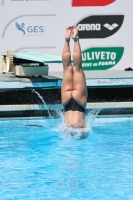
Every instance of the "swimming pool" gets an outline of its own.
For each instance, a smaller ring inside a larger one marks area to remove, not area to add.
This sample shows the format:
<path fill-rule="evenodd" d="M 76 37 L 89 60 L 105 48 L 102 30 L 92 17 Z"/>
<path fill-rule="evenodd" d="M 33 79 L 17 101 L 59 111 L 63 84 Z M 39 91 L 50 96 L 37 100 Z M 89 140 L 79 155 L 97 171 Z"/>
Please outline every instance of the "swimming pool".
<path fill-rule="evenodd" d="M 133 127 L 133 118 L 121 118 L 117 120 L 117 118 L 103 119 L 96 119 L 92 126 L 87 139 L 79 140 L 63 137 L 60 127 L 62 122 L 62 118 L 54 118 L 52 122 L 48 117 L 44 119 L 18 120 L 6 120 L 0 121 L 0 199 L 20 200 L 22 199 L 43 200 L 81 200 L 97 200 L 110 200 L 133 199 Z"/>

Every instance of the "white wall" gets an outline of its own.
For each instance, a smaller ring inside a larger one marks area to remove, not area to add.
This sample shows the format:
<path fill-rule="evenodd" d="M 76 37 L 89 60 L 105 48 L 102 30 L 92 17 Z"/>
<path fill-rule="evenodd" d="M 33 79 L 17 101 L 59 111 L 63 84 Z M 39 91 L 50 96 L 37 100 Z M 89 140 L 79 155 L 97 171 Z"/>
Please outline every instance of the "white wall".
<path fill-rule="evenodd" d="M 128 67 L 133 67 L 132 62 L 133 31 L 133 21 L 132 23 L 133 15 L 132 9 L 133 7 L 133 0 L 124 1 L 126 0 L 117 0 L 110 4 L 106 6 L 88 6 L 72 7 L 72 0 L 40 0 L 42 1 L 34 0 L 13 0 L 1 0 L 0 11 L 0 52 L 6 51 L 7 49 L 11 49 L 14 51 L 36 51 L 43 52 L 48 54 L 61 55 L 62 50 L 64 41 L 65 27 L 74 24 L 78 24 L 82 20 L 87 17 L 101 15 L 99 16 L 112 15 L 124 15 L 124 19 L 123 23 L 120 28 L 118 23 L 116 23 L 118 26 L 118 31 L 112 35 L 106 38 L 92 38 L 80 39 L 81 47 L 82 51 L 88 49 L 88 55 L 91 55 L 90 48 L 96 48 L 92 51 L 95 56 L 100 55 L 99 59 L 93 61 L 98 64 L 97 68 L 93 67 L 83 68 L 92 70 L 97 69 L 122 70 Z M 116 55 L 117 60 L 117 56 L 122 58 L 118 62 L 118 64 L 114 59 L 114 64 L 110 65 L 109 64 L 106 55 L 106 51 L 110 53 L 110 48 Z M 51 63 L 50 68 L 51 71 L 62 71 L 62 65 L 52 65 Z M 23 31 L 17 29 L 16 24 L 17 23 L 22 26 L 23 22 L 25 34 L 23 35 Z M 120 47 L 124 48 L 123 55 L 118 55 L 120 52 L 114 49 Z M 90 56 L 88 61 L 85 61 L 91 66 L 93 66 L 92 59 Z M 102 27 L 102 29 L 111 32 L 111 30 Z M 98 63 L 102 61 L 104 66 L 100 66 Z M 111 26 L 116 22 L 112 20 L 113 21 L 109 23 Z M 73 48 L 73 41 L 71 41 L 71 48 Z M 88 0 L 88 2 L 92 2 L 92 0 Z M 94 2 L 98 0 L 94 0 Z M 100 52 L 99 54 L 96 52 Z"/>

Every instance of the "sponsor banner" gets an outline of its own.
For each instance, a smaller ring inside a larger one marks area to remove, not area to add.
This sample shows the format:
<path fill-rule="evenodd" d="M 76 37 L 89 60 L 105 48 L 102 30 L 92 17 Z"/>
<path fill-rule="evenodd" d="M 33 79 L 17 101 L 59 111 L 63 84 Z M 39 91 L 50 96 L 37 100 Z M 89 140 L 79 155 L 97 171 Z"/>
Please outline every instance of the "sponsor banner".
<path fill-rule="evenodd" d="M 38 3 L 43 2 L 49 2 L 51 0 L 7 0 L 9 1 L 5 0 L 1 0 L 2 2 L 1 1 L 2 5 L 3 5 L 7 3 L 11 3 L 9 2 L 13 3 L 17 2 L 15 3 L 21 2 L 19 3 L 28 2 L 38 2 L 36 3 L 40 2 Z"/>
<path fill-rule="evenodd" d="M 72 0 L 72 6 L 105 6 L 110 4 L 116 1 L 117 0 Z"/>
<path fill-rule="evenodd" d="M 16 3 L 20 2 L 22 3 L 23 2 L 42 2 L 46 1 L 44 2 L 49 1 L 51 0 L 0 0 L 2 1 L 1 4 L 4 5 L 4 4 L 12 2 L 10 3 L 18 2 Z"/>
<path fill-rule="evenodd" d="M 48 0 L 10 0 L 13 1 L 50 1 Z"/>
<path fill-rule="evenodd" d="M 82 52 L 82 66 L 83 70 L 105 70 L 109 69 L 113 67 L 119 62 L 123 55 L 124 51 L 124 47 L 99 47 L 97 48 L 93 48 L 87 49 Z"/>
<path fill-rule="evenodd" d="M 52 29 L 56 30 L 56 25 L 54 26 L 53 24 L 51 27 L 51 25 L 53 21 L 53 16 L 55 19 L 55 15 L 46 15 L 42 16 L 25 16 L 17 18 L 11 22 L 11 23 L 7 25 L 3 33 L 3 38 L 6 38 L 12 35 L 12 37 L 17 38 L 24 38 L 29 37 L 27 38 L 34 37 L 39 37 L 40 39 L 43 37 L 49 37 L 49 35 L 53 35 L 51 33 Z"/>
<path fill-rule="evenodd" d="M 9 48 L 15 51 L 18 51 L 19 49 L 28 48 L 28 47 L 36 49 L 37 48 L 41 48 L 45 49 L 50 55 L 50 50 L 56 48 L 58 44 L 58 40 L 53 37 L 58 34 L 58 30 L 56 25 L 57 24 L 52 22 L 57 20 L 55 15 L 47 15 L 45 16 L 25 16 L 17 18 L 12 21 L 8 24 L 6 26 L 3 33 L 3 51 L 5 51 Z M 57 51 L 55 49 L 55 55 L 57 55 Z M 54 35 L 53 34 L 53 29 L 54 31 Z M 52 53 L 54 53 L 53 50 Z"/>
<path fill-rule="evenodd" d="M 50 1 L 48 0 L 12 0 L 10 1 L 17 2 L 25 2 L 23 1 L 27 2 L 30 1 L 31 2 L 36 1 L 40 2 L 45 1 Z"/>
<path fill-rule="evenodd" d="M 44 25 L 39 23 L 35 25 L 36 24 L 32 24 L 30 21 L 30 23 L 26 22 L 18 23 L 16 19 L 15 25 L 16 29 L 21 32 L 23 36 L 45 36 L 46 28 Z"/>
<path fill-rule="evenodd" d="M 82 20 L 77 24 L 79 28 L 79 37 L 80 39 L 95 38 L 106 38 L 114 34 L 119 30 L 123 23 L 124 17 L 124 15 L 97 15 L 95 16 L 91 16 L 87 17 Z"/>

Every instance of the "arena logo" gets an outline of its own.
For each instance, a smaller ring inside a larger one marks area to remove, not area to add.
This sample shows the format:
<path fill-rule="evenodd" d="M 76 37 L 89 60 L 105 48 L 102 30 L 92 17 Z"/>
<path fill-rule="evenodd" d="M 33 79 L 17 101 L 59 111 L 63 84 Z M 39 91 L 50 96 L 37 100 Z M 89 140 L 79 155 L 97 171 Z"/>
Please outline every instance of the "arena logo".
<path fill-rule="evenodd" d="M 25 23 L 21 23 L 20 25 L 16 20 L 15 25 L 17 29 L 17 30 L 21 31 L 23 36 L 26 35 L 31 36 L 36 35 L 40 36 L 41 35 L 45 35 L 45 26 L 32 26 L 34 25 L 30 26 L 26 26 Z"/>
<path fill-rule="evenodd" d="M 99 48 L 93 48 L 87 49 L 82 52 L 82 66 L 83 70 L 106 70 L 115 66 L 121 59 L 123 55 L 124 51 L 124 47 L 103 47 Z"/>
<path fill-rule="evenodd" d="M 72 5 L 73 7 L 78 6 L 105 6 L 115 2 L 117 0 L 72 0 Z"/>
<path fill-rule="evenodd" d="M 95 16 L 90 16 L 82 20 L 77 24 L 79 28 L 79 38 L 83 39 L 92 38 L 106 38 L 114 34 L 119 30 L 123 23 L 124 19 L 124 15 L 99 15 Z"/>

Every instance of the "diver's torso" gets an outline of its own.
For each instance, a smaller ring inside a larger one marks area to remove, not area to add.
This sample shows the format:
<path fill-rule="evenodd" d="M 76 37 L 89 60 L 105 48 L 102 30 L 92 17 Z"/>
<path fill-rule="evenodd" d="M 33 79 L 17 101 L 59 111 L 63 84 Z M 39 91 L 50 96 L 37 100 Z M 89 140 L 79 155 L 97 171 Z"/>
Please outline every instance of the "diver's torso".
<path fill-rule="evenodd" d="M 74 128 L 84 128 L 85 126 L 85 114 L 83 112 L 75 111 L 68 111 L 66 112 L 65 113 L 65 122 L 66 126 L 70 126 Z"/>

